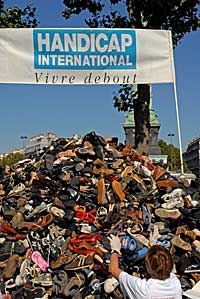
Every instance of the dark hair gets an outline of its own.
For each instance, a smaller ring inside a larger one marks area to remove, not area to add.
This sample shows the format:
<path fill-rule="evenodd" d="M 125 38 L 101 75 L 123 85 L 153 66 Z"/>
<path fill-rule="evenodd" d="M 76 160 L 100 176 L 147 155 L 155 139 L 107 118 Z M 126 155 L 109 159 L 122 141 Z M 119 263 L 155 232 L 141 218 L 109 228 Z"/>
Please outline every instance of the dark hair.
<path fill-rule="evenodd" d="M 145 261 L 147 272 L 150 276 L 150 277 L 155 279 L 164 280 L 170 277 L 170 274 L 173 268 L 174 264 L 173 259 L 170 253 L 165 247 L 159 245 L 155 245 L 150 248 L 149 249 L 146 255 L 145 260 Z"/>

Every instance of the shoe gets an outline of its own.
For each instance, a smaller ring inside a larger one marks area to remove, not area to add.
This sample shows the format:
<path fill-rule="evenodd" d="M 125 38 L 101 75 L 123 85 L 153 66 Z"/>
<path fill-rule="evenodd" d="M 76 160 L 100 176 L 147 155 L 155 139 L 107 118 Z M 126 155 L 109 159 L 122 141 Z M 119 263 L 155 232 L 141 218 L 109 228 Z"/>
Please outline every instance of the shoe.
<path fill-rule="evenodd" d="M 116 180 L 115 179 L 112 183 L 112 187 L 113 191 L 117 196 L 120 200 L 120 201 L 124 201 L 125 199 L 125 193 L 121 190 L 121 186 L 120 182 L 119 182 Z"/>
<path fill-rule="evenodd" d="M 50 214 L 44 215 L 46 216 L 41 216 L 36 223 L 36 226 L 42 227 L 46 227 L 47 226 L 54 220 L 54 216 L 53 215 L 49 213 Z"/>
<path fill-rule="evenodd" d="M 184 202 L 182 198 L 173 198 L 169 200 L 161 205 L 163 207 L 161 208 L 168 209 L 179 208 L 184 206 Z"/>
<path fill-rule="evenodd" d="M 119 282 L 116 278 L 112 277 L 107 279 L 104 281 L 104 290 L 106 293 L 110 293 L 114 291 L 114 290 L 119 284 Z"/>
<path fill-rule="evenodd" d="M 34 263 L 43 271 L 45 271 L 49 266 L 49 265 L 43 258 L 40 252 L 36 251 L 35 250 L 32 254 L 31 258 Z"/>
<path fill-rule="evenodd" d="M 50 263 L 50 267 L 53 269 L 55 269 L 59 268 L 64 265 L 66 264 L 70 264 L 78 255 L 79 254 L 73 254 L 70 252 L 66 252 L 62 254 L 58 257 L 58 258 Z"/>
<path fill-rule="evenodd" d="M 200 273 L 200 265 L 198 264 L 191 264 L 190 266 L 186 267 L 185 271 L 183 272 L 186 273 Z"/>
<path fill-rule="evenodd" d="M 171 241 L 172 245 L 174 245 L 176 247 L 180 248 L 186 251 L 191 251 L 192 249 L 191 245 L 183 240 L 183 239 L 180 238 L 180 236 L 174 236 L 174 239 L 173 237 Z"/>
<path fill-rule="evenodd" d="M 169 209 L 159 208 L 155 210 L 155 213 L 158 217 L 163 218 L 169 218 L 178 219 L 181 215 L 180 211 L 177 209 Z"/>
<path fill-rule="evenodd" d="M 68 271 L 72 271 L 81 269 L 94 266 L 93 265 L 93 262 L 95 254 L 96 253 L 91 253 L 86 256 L 87 255 L 78 255 L 69 263 L 64 266 L 64 269 Z"/>
<path fill-rule="evenodd" d="M 135 250 L 137 246 L 137 244 L 135 240 L 130 237 L 131 236 L 125 235 L 127 236 L 123 236 L 121 240 L 121 248 L 123 252 L 123 250 L 131 252 L 135 251 Z"/>
<path fill-rule="evenodd" d="M 99 159 L 96 159 L 93 164 L 93 174 L 100 175 L 102 175 L 109 176 L 114 174 L 114 170 L 113 169 L 109 169 L 105 163 Z"/>
<path fill-rule="evenodd" d="M 83 239 L 80 243 L 75 245 L 76 244 L 71 244 L 71 242 L 68 246 L 68 250 L 69 249 L 74 252 L 85 255 L 87 255 L 91 253 L 95 253 L 97 255 L 101 257 L 103 257 L 104 254 L 98 247 L 90 245 L 89 243 L 84 240 Z"/>
<path fill-rule="evenodd" d="M 142 206 L 142 210 L 143 226 L 147 229 L 145 230 L 149 231 L 151 224 L 152 218 L 152 214 L 147 204 L 143 203 Z"/>
<path fill-rule="evenodd" d="M 20 183 L 12 188 L 14 189 L 12 190 L 8 193 L 8 197 L 18 195 L 24 191 L 25 189 L 25 185 L 22 183 Z"/>
<path fill-rule="evenodd" d="M 131 256 L 127 256 L 127 259 L 134 262 L 144 259 L 147 253 L 148 249 L 147 247 L 142 247 L 144 248 L 140 249 L 135 253 Z"/>
<path fill-rule="evenodd" d="M 9 258 L 6 266 L 3 271 L 2 277 L 4 278 L 2 279 L 8 279 L 13 277 L 17 269 L 19 261 L 19 255 L 15 255 L 17 254 L 13 255 Z"/>
<path fill-rule="evenodd" d="M 156 243 L 158 245 L 162 246 L 166 248 L 170 248 L 171 246 L 171 242 L 167 240 L 163 240 L 163 241 L 158 240 Z"/>
<path fill-rule="evenodd" d="M 63 270 L 61 270 L 53 276 L 52 290 L 54 294 L 55 293 L 58 297 L 59 294 L 63 294 L 64 290 L 65 287 L 68 280 L 68 276 L 66 272 Z"/>
<path fill-rule="evenodd" d="M 78 296 L 79 290 L 84 284 L 85 280 L 84 275 L 81 273 L 76 273 L 76 275 L 71 277 L 67 282 L 62 293 L 62 294 L 68 298 L 76 298 L 74 297 Z"/>
<path fill-rule="evenodd" d="M 105 178 L 102 178 L 98 180 L 97 190 L 98 190 L 97 200 L 99 205 L 102 205 L 107 203 L 106 192 L 105 184 L 104 179 Z"/>
<path fill-rule="evenodd" d="M 158 181 L 157 180 L 156 185 L 159 190 L 165 190 L 170 187 L 171 188 L 177 188 L 178 186 L 178 182 L 174 180 L 170 179 L 172 180 L 166 180 Z"/>
<path fill-rule="evenodd" d="M 166 172 L 166 170 L 164 168 L 159 165 L 158 165 L 154 168 L 153 175 L 153 179 L 156 181 L 160 179 Z"/>
<path fill-rule="evenodd" d="M 29 259 L 25 259 L 21 264 L 19 273 L 16 277 L 15 282 L 17 286 L 19 286 L 23 285 L 26 281 L 26 276 L 30 275 L 31 271 L 31 260 Z"/>
<path fill-rule="evenodd" d="M 31 278 L 31 282 L 33 283 L 33 286 L 38 285 L 45 286 L 43 287 L 48 287 L 52 286 L 53 282 L 52 283 L 52 278 L 50 273 L 43 273 L 39 274 L 39 276 L 35 276 L 32 280 Z"/>
<path fill-rule="evenodd" d="M 133 166 L 126 166 L 124 170 L 123 170 L 121 174 L 121 178 L 123 178 L 127 176 L 131 176 L 133 172 Z"/>

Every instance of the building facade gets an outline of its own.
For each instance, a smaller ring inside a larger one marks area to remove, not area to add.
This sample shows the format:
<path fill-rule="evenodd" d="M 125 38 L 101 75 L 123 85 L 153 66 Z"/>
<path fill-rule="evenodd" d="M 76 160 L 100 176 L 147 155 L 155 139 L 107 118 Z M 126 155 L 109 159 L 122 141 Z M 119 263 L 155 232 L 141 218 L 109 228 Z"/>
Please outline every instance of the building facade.
<path fill-rule="evenodd" d="M 49 132 L 46 134 L 39 134 L 34 136 L 30 138 L 29 137 L 28 143 L 25 147 L 25 155 L 27 156 L 32 154 L 37 153 L 44 148 L 48 147 L 51 143 L 53 141 L 54 141 L 58 139 L 58 136 L 53 133 Z"/>
<path fill-rule="evenodd" d="M 193 174 L 195 174 L 198 179 L 200 179 L 200 137 L 194 139 L 188 144 L 187 149 L 183 154 L 184 161 L 185 161 L 188 167 Z"/>

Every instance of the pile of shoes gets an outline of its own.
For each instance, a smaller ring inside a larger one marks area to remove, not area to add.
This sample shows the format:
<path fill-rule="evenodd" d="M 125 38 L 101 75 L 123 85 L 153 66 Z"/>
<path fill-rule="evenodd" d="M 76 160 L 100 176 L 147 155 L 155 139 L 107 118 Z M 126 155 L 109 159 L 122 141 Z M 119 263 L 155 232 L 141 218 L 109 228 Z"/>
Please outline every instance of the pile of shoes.
<path fill-rule="evenodd" d="M 129 273 L 142 278 L 146 277 L 144 260 L 148 247 L 158 244 L 169 249 L 175 260 L 175 272 L 181 283 L 183 290 L 191 289 L 200 279 L 200 194 L 196 182 L 186 180 L 183 175 L 178 178 L 173 177 L 165 168 L 158 164 L 152 164 L 147 157 L 139 155 L 130 145 L 117 144 L 117 138 L 105 138 L 98 136 L 94 131 L 84 136 L 75 135 L 70 138 L 61 138 L 53 142 L 50 147 L 31 157 L 18 162 L 10 168 L 6 167 L 1 171 L 0 180 L 0 288 L 3 294 L 7 294 L 7 298 L 20 298 L 24 299 L 39 298 L 123 298 L 118 281 L 109 275 L 110 247 L 109 237 L 112 233 L 121 237 L 121 248 L 120 267 Z"/>

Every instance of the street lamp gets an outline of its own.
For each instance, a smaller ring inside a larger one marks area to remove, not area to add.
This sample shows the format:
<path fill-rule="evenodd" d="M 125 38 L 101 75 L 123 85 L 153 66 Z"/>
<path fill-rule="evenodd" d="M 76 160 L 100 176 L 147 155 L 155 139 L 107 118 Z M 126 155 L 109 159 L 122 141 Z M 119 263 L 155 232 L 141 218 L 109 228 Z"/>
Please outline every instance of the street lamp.
<path fill-rule="evenodd" d="M 175 135 L 174 133 L 168 133 L 168 135 L 170 138 L 171 145 L 170 148 L 170 170 L 172 170 L 172 165 L 173 167 L 172 160 L 172 137 L 176 136 Z"/>
<path fill-rule="evenodd" d="M 29 137 L 25 136 L 20 136 L 20 139 L 22 139 L 23 148 L 24 150 L 25 144 L 25 140 Z"/>

